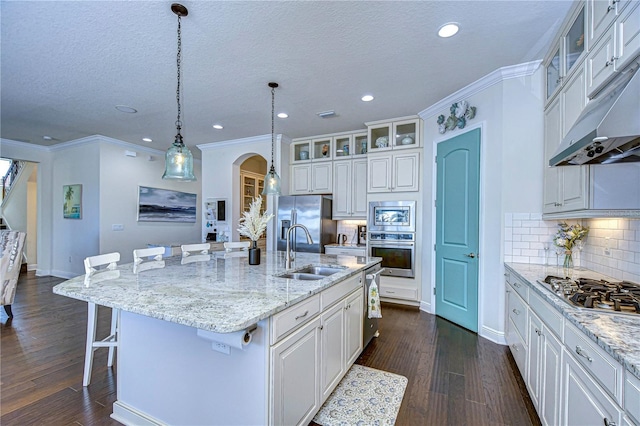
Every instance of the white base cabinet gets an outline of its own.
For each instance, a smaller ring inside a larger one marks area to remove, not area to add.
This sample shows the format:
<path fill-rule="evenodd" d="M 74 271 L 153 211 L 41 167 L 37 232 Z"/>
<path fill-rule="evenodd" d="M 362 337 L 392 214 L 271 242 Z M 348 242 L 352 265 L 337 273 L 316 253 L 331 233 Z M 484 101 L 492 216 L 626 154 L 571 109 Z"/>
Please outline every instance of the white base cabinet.
<path fill-rule="evenodd" d="M 295 332 L 286 339 L 272 348 L 271 352 L 273 381 L 273 425 L 289 425 L 308 424 L 320 407 L 320 402 L 318 393 L 320 356 L 318 349 L 320 345 L 320 319 L 318 318 Z"/>
<path fill-rule="evenodd" d="M 563 316 L 559 311 L 533 288 L 534 284 L 522 282 L 508 267 L 506 273 L 506 339 L 527 388 L 542 425 L 607 425 L 634 424 L 640 415 L 640 381 L 577 327 Z M 526 321 L 526 333 L 523 334 L 523 321 Z"/>
<path fill-rule="evenodd" d="M 564 357 L 563 374 L 563 405 L 561 411 L 561 419 L 560 424 L 580 426 L 589 425 L 606 425 L 611 426 L 620 425 L 622 412 L 615 403 L 600 387 L 572 356 L 566 352 Z"/>
<path fill-rule="evenodd" d="M 317 304 L 311 297 L 306 304 L 298 304 L 272 317 L 273 324 L 271 353 L 272 365 L 271 381 L 273 389 L 272 398 L 273 413 L 271 417 L 271 425 L 307 425 L 324 402 L 339 383 L 362 350 L 363 292 L 363 277 L 360 273 L 320 293 Z"/>

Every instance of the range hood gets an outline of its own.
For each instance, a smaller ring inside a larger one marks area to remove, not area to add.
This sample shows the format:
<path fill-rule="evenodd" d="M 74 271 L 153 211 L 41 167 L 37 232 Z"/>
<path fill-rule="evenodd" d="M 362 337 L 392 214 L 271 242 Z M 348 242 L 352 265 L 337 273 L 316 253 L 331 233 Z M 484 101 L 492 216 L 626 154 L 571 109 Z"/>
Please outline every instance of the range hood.
<path fill-rule="evenodd" d="M 562 166 L 592 164 L 604 164 L 630 162 L 640 162 L 640 72 L 636 72 L 640 66 L 640 60 L 628 67 L 611 83 L 593 99 L 589 102 L 563 140 L 559 148 L 549 161 L 549 166 Z"/>

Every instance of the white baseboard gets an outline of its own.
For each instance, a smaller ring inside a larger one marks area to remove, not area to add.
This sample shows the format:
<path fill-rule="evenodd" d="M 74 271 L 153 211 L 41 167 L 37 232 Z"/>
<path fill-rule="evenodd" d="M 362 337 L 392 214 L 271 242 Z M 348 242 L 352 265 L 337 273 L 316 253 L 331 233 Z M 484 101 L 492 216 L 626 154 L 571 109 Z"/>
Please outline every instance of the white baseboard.
<path fill-rule="evenodd" d="M 80 274 L 68 272 L 69 271 L 51 270 L 49 274 L 48 275 L 54 276 L 60 278 L 70 279 L 80 275 Z"/>
<path fill-rule="evenodd" d="M 482 326 L 480 332 L 481 330 L 480 336 L 500 345 L 507 345 L 506 339 L 505 337 L 505 333 L 488 327 Z"/>
<path fill-rule="evenodd" d="M 431 303 L 422 301 L 420 303 L 420 310 L 428 313 L 433 314 L 433 313 L 431 310 Z"/>
<path fill-rule="evenodd" d="M 115 401 L 113 405 L 113 412 L 110 417 L 119 422 L 125 425 L 148 426 L 164 426 L 165 424 L 135 409 L 119 401 Z"/>
<path fill-rule="evenodd" d="M 27 271 L 37 271 L 37 264 L 27 264 Z"/>

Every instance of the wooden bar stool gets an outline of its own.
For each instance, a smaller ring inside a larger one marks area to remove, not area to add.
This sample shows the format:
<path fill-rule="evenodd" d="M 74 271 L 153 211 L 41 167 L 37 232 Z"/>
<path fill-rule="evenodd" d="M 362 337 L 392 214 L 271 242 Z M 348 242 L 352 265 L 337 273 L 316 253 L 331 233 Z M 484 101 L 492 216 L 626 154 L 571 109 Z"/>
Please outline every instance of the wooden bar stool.
<path fill-rule="evenodd" d="M 96 340 L 97 316 L 97 304 L 88 301 L 87 337 L 86 344 L 83 386 L 87 386 L 90 384 L 93 359 L 93 352 L 99 348 L 108 347 L 109 349 L 107 366 L 112 368 L 115 350 L 118 344 L 117 339 L 119 324 L 119 309 L 112 308 L 112 313 L 110 335 L 101 340 Z M 121 255 L 117 252 L 88 257 L 84 261 L 86 275 L 90 276 L 99 271 L 98 267 L 106 265 L 105 269 L 110 270 L 115 270 Z"/>

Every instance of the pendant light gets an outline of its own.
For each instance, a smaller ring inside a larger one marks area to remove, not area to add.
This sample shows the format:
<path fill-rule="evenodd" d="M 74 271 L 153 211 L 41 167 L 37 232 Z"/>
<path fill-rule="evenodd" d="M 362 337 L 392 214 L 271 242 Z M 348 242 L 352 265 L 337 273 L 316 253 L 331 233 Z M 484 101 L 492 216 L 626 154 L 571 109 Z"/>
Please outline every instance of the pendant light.
<path fill-rule="evenodd" d="M 278 83 L 272 82 L 268 83 L 268 85 L 271 89 L 271 108 L 272 106 L 271 115 L 271 164 L 270 169 L 265 176 L 264 188 L 262 194 L 263 195 L 281 195 L 281 185 L 280 178 L 276 172 L 274 166 L 274 157 L 275 135 L 274 128 L 275 106 L 275 88 L 279 87 Z"/>
<path fill-rule="evenodd" d="M 180 4 L 176 3 L 171 5 L 172 12 L 178 16 L 177 38 L 177 85 L 176 96 L 178 113 L 176 123 L 177 133 L 174 141 L 171 147 L 167 150 L 165 158 L 165 172 L 161 179 L 187 181 L 195 181 L 196 179 L 193 173 L 193 156 L 189 149 L 185 146 L 181 132 L 182 125 L 181 116 L 180 91 L 181 87 L 181 17 L 189 15 L 187 8 Z"/>

